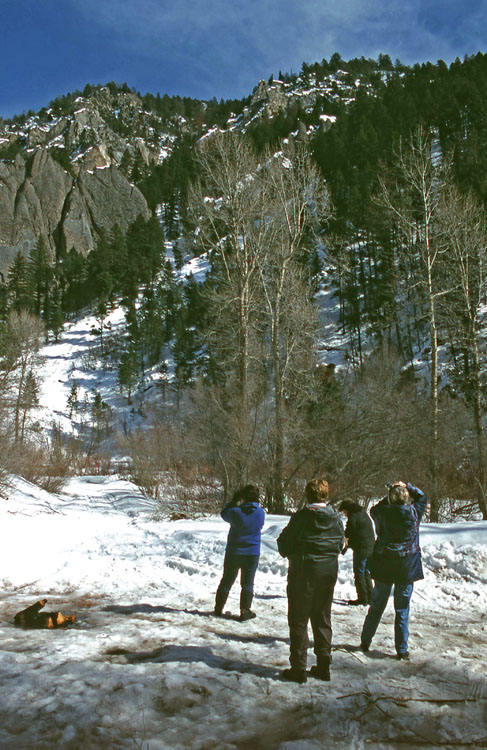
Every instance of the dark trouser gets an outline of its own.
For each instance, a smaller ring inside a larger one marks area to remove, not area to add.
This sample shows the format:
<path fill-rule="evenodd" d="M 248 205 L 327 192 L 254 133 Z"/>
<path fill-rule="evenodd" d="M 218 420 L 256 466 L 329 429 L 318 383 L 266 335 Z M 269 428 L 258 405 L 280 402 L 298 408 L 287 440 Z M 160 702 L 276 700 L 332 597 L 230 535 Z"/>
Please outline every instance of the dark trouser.
<path fill-rule="evenodd" d="M 329 664 L 331 660 L 331 643 L 332 639 L 331 610 L 334 588 L 337 576 L 336 571 L 331 573 L 329 565 L 324 569 L 318 565 L 293 561 L 290 565 L 287 588 L 288 602 L 288 620 L 290 632 L 290 663 L 292 668 L 299 670 L 306 670 L 307 663 L 308 635 L 308 624 L 310 620 L 314 638 L 314 650 L 319 664 Z"/>
<path fill-rule="evenodd" d="M 364 604 L 370 603 L 373 588 L 373 584 L 367 564 L 368 560 L 368 555 L 358 550 L 353 550 L 353 561 L 354 581 L 357 593 L 357 597 L 358 601 Z"/>
<path fill-rule="evenodd" d="M 241 609 L 250 609 L 253 593 L 254 580 L 259 560 L 259 555 L 242 555 L 226 553 L 224 560 L 224 564 L 223 575 L 217 590 L 215 605 L 215 609 L 222 609 L 225 604 L 231 589 L 236 580 L 239 570 L 240 574 L 241 591 L 240 604 Z"/>

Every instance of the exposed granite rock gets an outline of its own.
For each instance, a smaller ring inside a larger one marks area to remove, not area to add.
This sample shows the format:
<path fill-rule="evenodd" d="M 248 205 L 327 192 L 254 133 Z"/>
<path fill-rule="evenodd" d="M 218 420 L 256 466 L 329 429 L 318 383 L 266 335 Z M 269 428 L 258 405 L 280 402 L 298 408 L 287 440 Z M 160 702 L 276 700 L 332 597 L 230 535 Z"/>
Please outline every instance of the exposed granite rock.
<path fill-rule="evenodd" d="M 58 163 L 44 150 L 38 148 L 26 162 L 18 155 L 13 164 L 0 161 L 0 270 L 4 271 L 10 260 L 11 253 L 2 253 L 2 246 L 20 249 L 23 253 L 28 254 L 41 233 L 44 236 L 51 258 L 55 258 L 55 246 L 53 234 L 60 221 L 66 196 L 71 188 L 72 179 Z"/>
<path fill-rule="evenodd" d="M 95 168 L 105 166 L 110 159 L 100 144 L 93 155 L 92 172 L 88 171 L 84 165 L 80 166 L 77 180 L 67 173 L 59 163 L 53 159 L 47 150 L 39 148 L 25 161 L 19 154 L 13 163 L 0 160 L 0 273 L 4 274 L 18 251 L 28 255 L 40 234 L 44 237 L 50 257 L 54 260 L 57 249 L 74 247 L 77 251 L 86 254 L 92 250 L 101 228 L 109 230 L 116 224 L 124 231 L 140 213 L 147 219 L 150 213 L 142 193 L 127 181 L 117 168 L 112 166 L 102 169 Z"/>
<path fill-rule="evenodd" d="M 123 231 L 139 215 L 149 218 L 150 212 L 140 190 L 128 182 L 116 167 L 110 167 L 105 169 L 98 169 L 92 172 L 81 171 L 78 179 L 67 199 L 62 225 L 64 247 L 68 250 L 73 247 L 79 252 L 86 254 L 92 250 L 100 229 L 110 230 L 116 223 Z"/>
<path fill-rule="evenodd" d="M 274 81 L 271 83 L 267 83 L 262 79 L 258 84 L 253 94 L 251 101 L 251 106 L 260 105 L 265 105 L 267 112 L 271 117 L 278 114 L 282 110 L 287 108 L 289 100 L 285 92 L 283 83 Z"/>

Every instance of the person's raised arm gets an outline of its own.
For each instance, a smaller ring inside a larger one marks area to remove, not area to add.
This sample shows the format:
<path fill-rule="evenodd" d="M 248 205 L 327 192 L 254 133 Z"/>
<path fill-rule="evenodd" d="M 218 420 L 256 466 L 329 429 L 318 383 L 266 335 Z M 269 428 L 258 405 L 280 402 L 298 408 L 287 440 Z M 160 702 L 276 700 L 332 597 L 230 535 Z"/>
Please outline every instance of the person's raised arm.
<path fill-rule="evenodd" d="M 421 520 L 427 505 L 428 500 L 424 492 L 410 483 L 406 483 L 406 486 L 410 495 L 412 498 L 412 503 L 416 509 L 420 520 Z"/>

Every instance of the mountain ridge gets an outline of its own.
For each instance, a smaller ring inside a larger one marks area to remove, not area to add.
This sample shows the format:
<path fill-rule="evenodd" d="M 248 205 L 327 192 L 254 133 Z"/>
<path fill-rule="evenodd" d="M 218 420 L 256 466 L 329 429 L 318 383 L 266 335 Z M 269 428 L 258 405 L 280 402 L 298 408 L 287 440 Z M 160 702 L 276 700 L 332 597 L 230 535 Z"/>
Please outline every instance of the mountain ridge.
<path fill-rule="evenodd" d="M 340 69 L 318 76 L 315 70 L 303 66 L 305 73 L 293 79 L 260 81 L 247 99 L 216 103 L 174 97 L 142 96 L 125 85 L 86 86 L 84 91 L 59 97 L 51 102 L 49 107 L 0 122 L 0 184 L 8 187 L 8 196 L 0 209 L 0 271 L 5 275 L 18 249 L 27 257 L 42 234 L 52 260 L 73 247 L 84 256 L 93 250 L 102 229 L 109 231 L 116 223 L 123 232 L 138 215 L 148 216 L 154 208 L 140 190 L 140 176 L 163 163 L 173 152 L 175 145 L 185 135 L 194 141 L 220 128 L 246 131 L 287 115 L 293 108 L 311 116 L 315 122 L 311 127 L 298 119 L 298 130 L 289 137 L 307 141 L 316 130 L 326 131 L 336 119 L 331 110 L 338 104 L 350 104 L 360 89 L 371 92 L 373 87 L 367 76 L 355 75 Z M 88 176 L 109 169 L 110 179 L 104 177 L 105 190 L 95 192 L 96 181 Z M 34 197 L 43 195 L 43 205 Z M 226 112 L 231 104 L 236 111 Z M 106 208 L 102 213 L 99 207 L 103 203 Z"/>

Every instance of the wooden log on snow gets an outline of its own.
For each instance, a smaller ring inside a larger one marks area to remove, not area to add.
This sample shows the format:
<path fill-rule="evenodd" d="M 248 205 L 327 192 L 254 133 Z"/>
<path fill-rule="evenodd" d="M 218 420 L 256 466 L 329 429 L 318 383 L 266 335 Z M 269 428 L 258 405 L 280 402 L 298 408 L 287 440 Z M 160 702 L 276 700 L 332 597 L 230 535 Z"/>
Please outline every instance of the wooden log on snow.
<path fill-rule="evenodd" d="M 23 627 L 52 629 L 54 628 L 63 627 L 76 621 L 76 615 L 64 615 L 60 612 L 42 612 L 40 611 L 45 605 L 48 599 L 42 599 L 18 613 L 14 617 L 14 621 L 15 625 Z"/>

